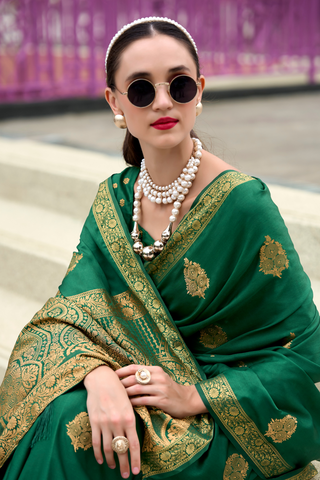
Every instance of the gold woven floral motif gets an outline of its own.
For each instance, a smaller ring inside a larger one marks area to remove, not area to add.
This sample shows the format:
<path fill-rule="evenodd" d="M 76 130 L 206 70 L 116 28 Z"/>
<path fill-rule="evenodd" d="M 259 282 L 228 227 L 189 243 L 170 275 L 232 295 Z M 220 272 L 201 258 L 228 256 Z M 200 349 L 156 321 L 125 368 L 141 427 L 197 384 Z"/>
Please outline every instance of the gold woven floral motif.
<path fill-rule="evenodd" d="M 125 179 L 124 177 L 123 183 L 126 185 L 129 183 L 130 179 L 126 177 Z"/>
<path fill-rule="evenodd" d="M 113 183 L 113 187 L 115 190 L 118 186 L 118 184 L 117 183 Z"/>
<path fill-rule="evenodd" d="M 287 415 L 282 419 L 271 420 L 271 421 L 268 425 L 268 430 L 265 435 L 266 436 L 271 437 L 274 443 L 281 443 L 291 438 L 291 437 L 296 430 L 297 426 L 297 419 L 291 415 Z"/>
<path fill-rule="evenodd" d="M 92 433 L 88 415 L 87 412 L 80 412 L 72 421 L 67 424 L 67 433 L 71 440 L 75 452 L 80 448 L 86 450 L 92 447 Z"/>
<path fill-rule="evenodd" d="M 184 260 L 185 265 L 184 272 L 184 276 L 186 283 L 187 289 L 187 293 L 192 296 L 197 296 L 202 298 L 206 298 L 204 293 L 209 286 L 209 280 L 204 269 L 201 268 L 199 264 L 188 260 L 186 257 Z"/>
<path fill-rule="evenodd" d="M 74 252 L 70 263 L 68 269 L 66 273 L 66 276 L 72 271 L 83 257 L 83 254 L 77 253 L 79 252 Z"/>
<path fill-rule="evenodd" d="M 224 332 L 222 328 L 216 325 L 214 326 L 210 326 L 201 330 L 200 333 L 200 342 L 204 347 L 212 349 L 216 348 L 221 345 L 227 342 L 228 341 L 226 333 Z"/>
<path fill-rule="evenodd" d="M 238 454 L 233 454 L 227 459 L 226 464 L 223 475 L 223 480 L 240 480 L 246 478 L 248 469 L 249 469 L 249 465 L 242 455 Z"/>
<path fill-rule="evenodd" d="M 281 278 L 281 272 L 286 269 L 288 269 L 289 263 L 286 253 L 281 244 L 270 238 L 270 236 L 265 236 L 266 239 L 260 250 L 260 267 L 259 271 L 263 272 L 266 275 L 271 274 L 280 278 Z"/>
<path fill-rule="evenodd" d="M 122 208 L 125 204 L 125 200 L 124 199 L 120 199 L 120 202 L 119 203 Z"/>

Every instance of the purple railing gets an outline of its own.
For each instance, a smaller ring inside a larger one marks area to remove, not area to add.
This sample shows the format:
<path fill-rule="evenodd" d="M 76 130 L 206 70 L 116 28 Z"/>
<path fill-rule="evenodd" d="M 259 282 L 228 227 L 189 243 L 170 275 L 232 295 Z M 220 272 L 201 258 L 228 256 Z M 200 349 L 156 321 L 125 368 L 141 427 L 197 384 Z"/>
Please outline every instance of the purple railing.
<path fill-rule="evenodd" d="M 184 25 L 195 39 L 199 50 L 203 73 L 208 76 L 226 75 L 291 74 L 303 74 L 311 84 L 320 76 L 320 0 L 203 0 L 199 2 L 190 0 L 0 0 L 0 102 L 28 101 L 85 96 L 94 97 L 102 95 L 105 83 L 104 74 L 104 57 L 107 46 L 114 33 L 125 24 L 139 17 L 153 15 L 170 17 Z"/>

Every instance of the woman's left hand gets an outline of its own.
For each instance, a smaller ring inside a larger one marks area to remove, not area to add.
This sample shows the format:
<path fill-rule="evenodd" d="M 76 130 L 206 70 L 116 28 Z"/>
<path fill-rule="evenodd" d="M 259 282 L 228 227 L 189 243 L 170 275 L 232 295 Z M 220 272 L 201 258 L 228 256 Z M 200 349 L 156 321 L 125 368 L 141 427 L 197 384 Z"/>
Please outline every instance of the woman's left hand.
<path fill-rule="evenodd" d="M 152 406 L 162 410 L 175 418 L 183 418 L 194 415 L 208 412 L 194 385 L 182 385 L 175 382 L 161 367 L 154 366 L 130 365 L 116 371 L 128 395 L 133 406 Z M 149 383 L 143 385 L 138 383 L 135 374 L 140 368 L 145 368 L 150 371 L 151 377 Z"/>

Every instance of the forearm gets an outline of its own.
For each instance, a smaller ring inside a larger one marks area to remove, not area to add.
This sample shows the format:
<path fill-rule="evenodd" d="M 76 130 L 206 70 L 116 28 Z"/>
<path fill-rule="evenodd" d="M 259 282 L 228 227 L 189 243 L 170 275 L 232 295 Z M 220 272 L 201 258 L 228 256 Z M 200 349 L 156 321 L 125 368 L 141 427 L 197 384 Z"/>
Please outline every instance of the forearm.
<path fill-rule="evenodd" d="M 197 415 L 198 414 L 207 413 L 208 411 L 207 407 L 206 407 L 201 398 L 194 384 L 191 386 L 187 386 L 186 388 L 188 393 L 187 396 L 186 409 L 187 407 L 187 416 Z"/>
<path fill-rule="evenodd" d="M 87 391 L 93 389 L 98 388 L 100 384 L 102 376 L 107 381 L 113 377 L 113 378 L 118 379 L 117 375 L 115 373 L 109 366 L 105 365 L 101 365 L 96 368 L 87 374 L 83 381 L 85 387 Z"/>

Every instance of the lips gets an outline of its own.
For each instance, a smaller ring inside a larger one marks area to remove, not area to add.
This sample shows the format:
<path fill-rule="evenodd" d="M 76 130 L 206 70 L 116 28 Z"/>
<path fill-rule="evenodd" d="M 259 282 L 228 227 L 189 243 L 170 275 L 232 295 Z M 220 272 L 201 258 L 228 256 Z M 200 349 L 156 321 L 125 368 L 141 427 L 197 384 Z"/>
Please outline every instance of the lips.
<path fill-rule="evenodd" d="M 174 124 L 178 123 L 178 120 L 174 118 L 168 117 L 162 117 L 155 122 L 150 125 L 153 126 L 157 126 L 161 125 Z"/>

